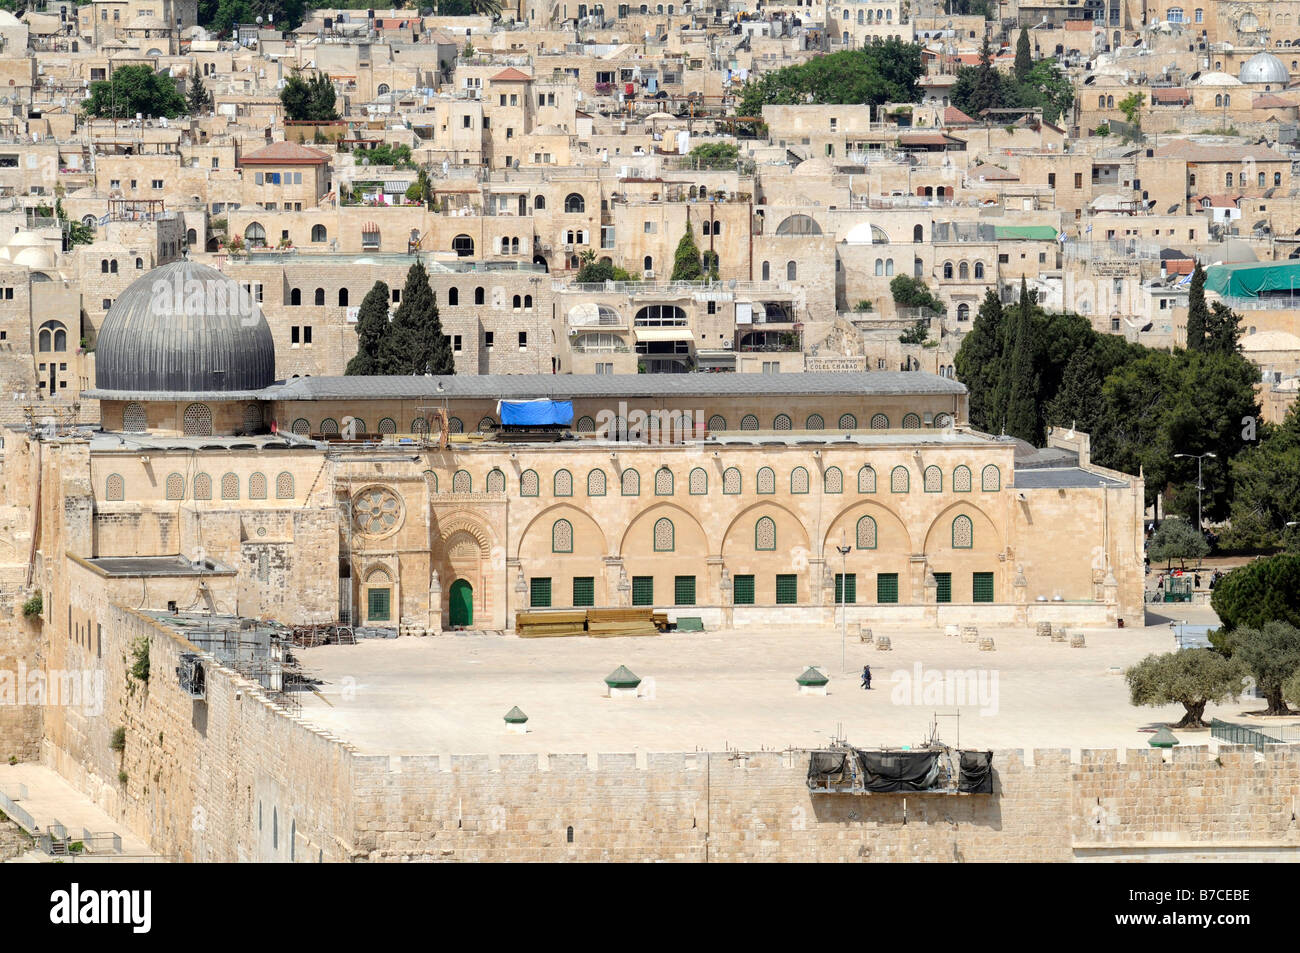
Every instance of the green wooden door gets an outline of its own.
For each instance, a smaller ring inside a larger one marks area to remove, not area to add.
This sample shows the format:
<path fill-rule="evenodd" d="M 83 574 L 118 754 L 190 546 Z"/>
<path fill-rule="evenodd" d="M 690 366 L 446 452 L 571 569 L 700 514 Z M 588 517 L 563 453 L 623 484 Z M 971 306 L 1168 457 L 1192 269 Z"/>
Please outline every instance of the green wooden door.
<path fill-rule="evenodd" d="M 454 626 L 467 626 L 473 623 L 473 592 L 472 587 L 466 580 L 460 579 L 452 583 L 449 594 L 449 625 Z"/>

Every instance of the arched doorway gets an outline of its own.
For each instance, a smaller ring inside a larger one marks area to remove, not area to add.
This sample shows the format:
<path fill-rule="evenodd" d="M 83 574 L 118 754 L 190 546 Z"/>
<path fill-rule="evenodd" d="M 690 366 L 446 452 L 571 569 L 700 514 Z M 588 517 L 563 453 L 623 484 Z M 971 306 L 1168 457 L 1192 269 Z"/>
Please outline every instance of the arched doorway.
<path fill-rule="evenodd" d="M 473 590 L 471 584 L 463 579 L 459 579 L 452 583 L 449 592 L 449 623 L 451 627 L 462 626 L 467 627 L 473 623 Z"/>

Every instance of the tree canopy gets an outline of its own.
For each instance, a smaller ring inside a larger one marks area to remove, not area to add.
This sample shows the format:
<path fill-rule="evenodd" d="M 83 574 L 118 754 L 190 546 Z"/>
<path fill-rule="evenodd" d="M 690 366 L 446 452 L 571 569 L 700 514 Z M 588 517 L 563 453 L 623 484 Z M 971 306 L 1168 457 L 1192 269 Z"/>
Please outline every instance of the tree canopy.
<path fill-rule="evenodd" d="M 299 71 L 295 70 L 289 77 L 280 93 L 280 99 L 285 110 L 286 119 L 292 121 L 306 121 L 327 122 L 339 119 L 336 109 L 336 93 L 328 74 L 318 73 L 305 80 Z"/>
<path fill-rule="evenodd" d="M 1162 562 L 1168 564 L 1175 560 L 1183 564 L 1189 559 L 1199 559 L 1209 554 L 1209 545 L 1202 533 L 1187 520 L 1175 517 L 1169 517 L 1162 521 L 1150 540 L 1148 551 L 1148 556 L 1153 563 Z"/>
<path fill-rule="evenodd" d="M 1273 619 L 1258 628 L 1241 627 L 1233 631 L 1228 638 L 1228 647 L 1234 660 L 1239 660 L 1255 678 L 1257 690 L 1268 700 L 1267 715 L 1285 715 L 1290 713 L 1284 697 L 1284 685 L 1300 671 L 1300 629 L 1288 622 Z"/>
<path fill-rule="evenodd" d="M 918 102 L 920 97 L 916 81 L 924 72 L 920 46 L 891 39 L 882 43 L 815 57 L 807 62 L 767 73 L 745 84 L 737 109 L 738 116 L 760 117 L 763 105 L 789 105 L 810 103 L 879 105 L 894 102 Z"/>
<path fill-rule="evenodd" d="M 907 308 L 927 308 L 937 314 L 941 313 L 945 310 L 943 305 L 931 292 L 923 280 L 907 275 L 898 275 L 890 283 L 891 295 L 897 305 Z"/>
<path fill-rule="evenodd" d="M 1074 91 L 1069 79 L 1061 72 L 1054 59 L 1030 60 L 1026 46 L 1024 58 L 1018 48 L 1014 74 L 1004 74 L 992 63 L 995 52 L 989 46 L 986 38 L 981 48 L 980 62 L 975 66 L 959 68 L 951 94 L 952 104 L 976 120 L 985 109 L 1041 109 L 1046 122 L 1057 122 L 1074 104 Z"/>
<path fill-rule="evenodd" d="M 1256 560 L 1228 572 L 1212 591 L 1211 606 L 1223 624 L 1224 631 L 1230 633 L 1240 627 L 1259 628 L 1272 621 L 1279 620 L 1300 626 L 1300 556 L 1283 554 Z"/>
<path fill-rule="evenodd" d="M 157 73 L 150 67 L 142 65 L 128 65 L 115 68 L 109 79 L 93 82 L 90 87 L 90 96 L 82 104 L 84 111 L 89 115 L 101 118 L 133 118 L 138 114 L 148 117 L 174 118 L 186 114 L 188 105 L 177 89 L 175 80 Z"/>
<path fill-rule="evenodd" d="M 436 301 L 423 264 L 417 260 L 409 270 L 402 293 L 400 305 L 388 320 L 389 290 L 385 283 L 377 282 L 362 302 L 357 321 L 358 351 L 345 370 L 348 375 L 447 375 L 455 373 L 454 356 L 448 336 L 443 333 Z"/>
<path fill-rule="evenodd" d="M 1240 660 L 1227 658 L 1210 649 L 1197 648 L 1158 655 L 1152 654 L 1125 671 L 1132 705 L 1157 707 L 1175 703 L 1184 705 L 1185 715 L 1174 727 L 1179 728 L 1209 727 L 1203 720 L 1206 704 L 1235 700 L 1242 690 L 1246 667 Z"/>
<path fill-rule="evenodd" d="M 704 274 L 701 260 L 700 251 L 695 241 L 691 224 L 688 219 L 685 230 L 675 252 L 673 270 L 671 276 L 671 281 L 693 281 L 700 280 Z"/>
<path fill-rule="evenodd" d="M 1300 551 L 1300 526 L 1286 525 L 1300 520 L 1300 404 L 1293 406 L 1280 425 L 1260 425 L 1257 442 L 1247 445 L 1230 464 L 1230 481 L 1233 487 L 1230 515 L 1231 527 L 1224 535 L 1223 544 L 1235 548 L 1262 548 L 1282 545 L 1290 551 Z"/>

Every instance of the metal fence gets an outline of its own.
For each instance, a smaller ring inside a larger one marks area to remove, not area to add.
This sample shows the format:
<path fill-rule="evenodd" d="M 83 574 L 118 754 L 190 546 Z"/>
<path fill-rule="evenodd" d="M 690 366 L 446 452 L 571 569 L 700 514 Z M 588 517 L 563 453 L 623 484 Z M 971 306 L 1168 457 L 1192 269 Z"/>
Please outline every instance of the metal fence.
<path fill-rule="evenodd" d="M 1233 744 L 1251 745 L 1258 751 L 1262 751 L 1266 745 L 1287 744 L 1300 743 L 1300 726 L 1295 725 L 1279 726 L 1269 726 L 1265 731 L 1249 726 L 1224 722 L 1218 719 L 1211 719 L 1211 738 Z"/>
<path fill-rule="evenodd" d="M 18 805 L 8 796 L 0 790 L 0 811 L 13 820 L 29 833 L 35 830 L 35 823 L 31 815 Z"/>

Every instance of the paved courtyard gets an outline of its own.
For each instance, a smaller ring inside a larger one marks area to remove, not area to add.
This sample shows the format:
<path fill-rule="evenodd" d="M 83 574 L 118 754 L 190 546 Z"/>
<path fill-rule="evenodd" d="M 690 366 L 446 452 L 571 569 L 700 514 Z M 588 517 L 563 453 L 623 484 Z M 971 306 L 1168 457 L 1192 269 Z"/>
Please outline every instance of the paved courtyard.
<path fill-rule="evenodd" d="M 1147 628 L 1085 630 L 1087 648 L 1072 648 L 1021 629 L 981 629 L 996 640 L 992 654 L 934 629 L 877 626 L 874 634 L 891 636 L 893 652 L 850 640 L 843 666 L 839 630 L 674 633 L 657 637 L 520 639 L 512 635 L 449 634 L 438 637 L 364 641 L 354 646 L 329 646 L 297 652 L 309 673 L 323 680 L 319 697 L 303 694 L 303 716 L 370 753 L 608 752 L 782 748 L 823 744 L 841 727 L 849 741 L 862 746 L 915 744 L 925 740 L 935 713 L 961 715 L 938 719 L 942 740 L 967 748 L 1145 747 L 1152 725 L 1181 718 L 1181 706 L 1153 709 L 1131 707 L 1121 670 L 1148 654 L 1173 650 L 1174 640 L 1165 617 L 1149 614 Z M 621 664 L 643 678 L 643 698 L 605 698 L 603 678 Z M 959 682 L 968 697 L 961 706 L 935 700 L 933 680 L 974 669 L 978 677 Z M 800 695 L 794 679 L 811 665 L 831 676 L 827 697 Z M 530 716 L 526 735 L 506 733 L 502 717 L 514 705 Z M 1215 621 L 1208 608 L 1179 606 L 1174 618 L 1194 623 Z M 1247 699 L 1206 713 L 1234 718 L 1262 704 Z M 873 691 L 860 690 L 858 676 L 864 663 L 873 667 Z M 1184 743 L 1209 744 L 1209 731 L 1179 733 Z M 916 687 L 916 665 L 922 670 L 922 687 Z"/>

